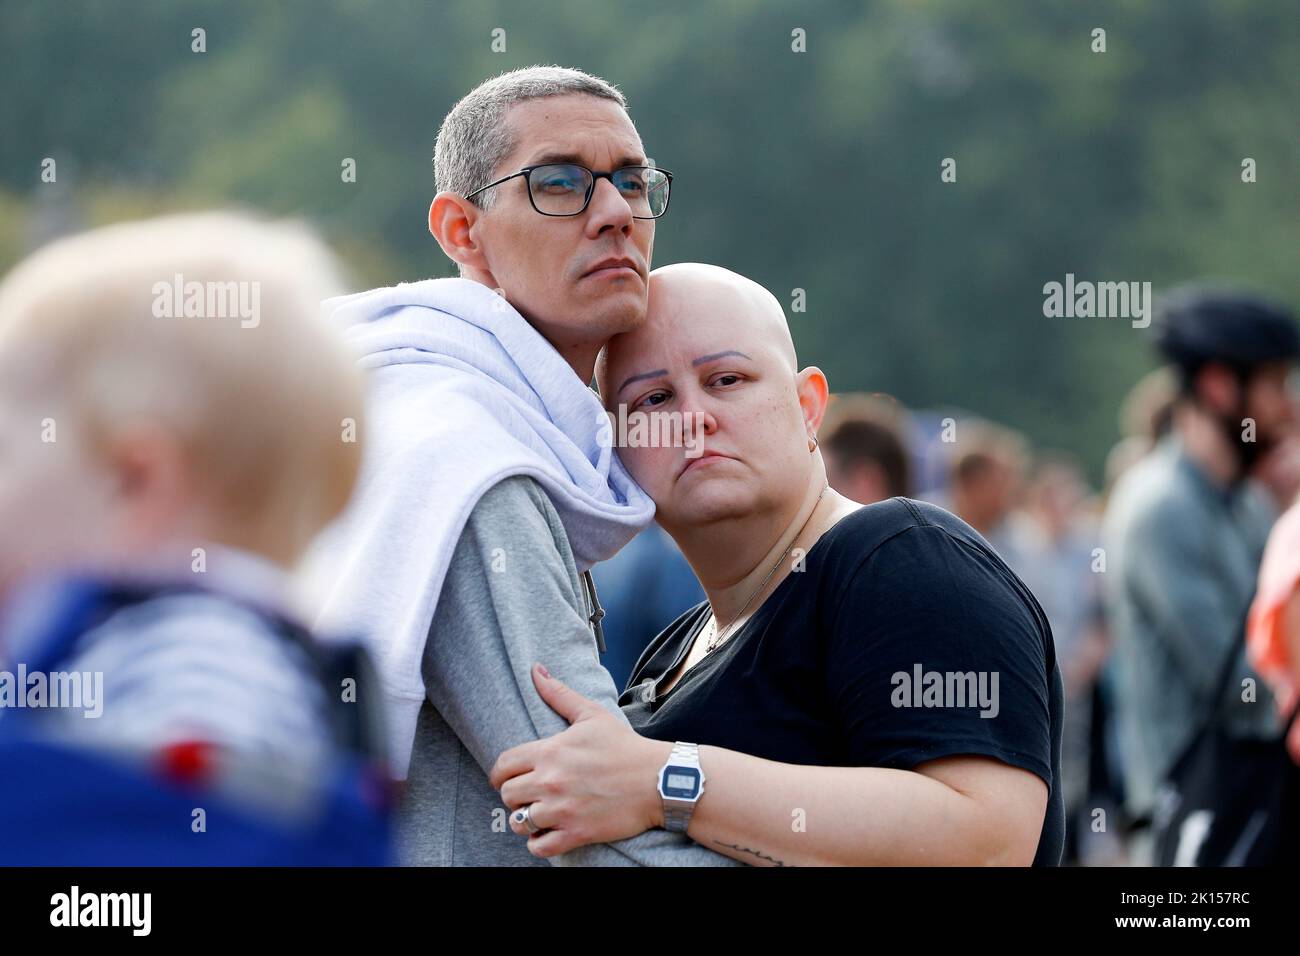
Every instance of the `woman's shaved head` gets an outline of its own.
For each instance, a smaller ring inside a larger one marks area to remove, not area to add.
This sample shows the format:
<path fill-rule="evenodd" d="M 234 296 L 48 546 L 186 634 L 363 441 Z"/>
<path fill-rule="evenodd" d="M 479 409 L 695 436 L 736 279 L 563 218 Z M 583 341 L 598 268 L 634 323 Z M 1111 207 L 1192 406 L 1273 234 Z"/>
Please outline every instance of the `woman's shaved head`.
<path fill-rule="evenodd" d="M 820 423 L 826 400 L 826 380 L 818 368 L 799 370 L 794 344 L 782 307 L 771 293 L 751 280 L 718 266 L 690 263 L 667 266 L 651 272 L 647 320 L 640 328 L 612 338 L 597 364 L 597 380 L 607 409 L 631 413 L 679 415 L 701 424 L 703 440 L 697 435 L 689 448 L 637 447 L 626 441 L 619 456 L 657 504 L 660 523 L 669 530 L 780 507 L 801 495 L 822 465 L 810 438 Z"/>
<path fill-rule="evenodd" d="M 701 263 L 680 263 L 657 268 L 650 275 L 650 297 L 646 323 L 639 330 L 615 336 L 603 352 L 597 367 L 598 384 L 602 395 L 612 397 L 606 383 L 609 368 L 636 352 L 651 332 L 651 323 L 667 324 L 690 323 L 706 310 L 729 317 L 734 323 L 737 333 L 752 345 L 760 342 L 784 358 L 792 374 L 798 370 L 796 351 L 783 309 L 774 295 L 756 282 L 722 267 Z M 616 389 L 622 379 L 612 384 Z"/>

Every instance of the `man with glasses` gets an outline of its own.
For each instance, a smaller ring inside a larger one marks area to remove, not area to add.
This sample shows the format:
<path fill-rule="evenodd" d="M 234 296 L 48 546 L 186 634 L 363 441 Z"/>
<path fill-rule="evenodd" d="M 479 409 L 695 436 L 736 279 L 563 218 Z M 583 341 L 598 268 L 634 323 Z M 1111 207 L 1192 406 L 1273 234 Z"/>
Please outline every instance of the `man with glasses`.
<path fill-rule="evenodd" d="M 612 336 L 638 327 L 645 318 L 655 221 L 667 211 L 672 175 L 649 160 L 619 91 L 596 76 L 557 67 L 534 67 L 501 75 L 480 85 L 452 108 L 439 131 L 435 152 L 436 195 L 429 211 L 429 231 L 459 268 L 460 278 L 429 280 L 332 300 L 328 305 L 369 368 L 371 393 L 359 427 L 366 430 L 367 455 L 358 492 L 343 519 L 322 538 L 310 570 L 324 593 L 322 627 L 364 635 L 374 646 L 387 699 L 394 769 L 407 780 L 398 838 L 405 862 L 430 865 L 545 865 L 511 834 L 503 805 L 485 775 L 501 752 L 567 726 L 537 695 L 529 669 L 543 659 L 562 679 L 622 718 L 613 681 L 598 660 L 601 610 L 586 568 L 611 556 L 652 520 L 653 505 L 613 456 L 609 421 L 589 384 L 598 352 Z M 586 865 L 733 865 L 678 834 L 657 829 L 617 843 L 593 845 L 549 862 Z"/>
<path fill-rule="evenodd" d="M 476 190 L 465 198 L 469 200 L 489 189 L 519 177 L 526 177 L 528 184 L 527 194 L 533 207 L 539 214 L 556 217 L 579 216 L 589 205 L 597 179 L 607 179 L 631 207 L 633 218 L 648 219 L 658 218 L 666 212 L 672 173 L 644 165 L 630 165 L 614 171 L 597 173 L 578 163 L 568 161 L 529 166 Z"/>

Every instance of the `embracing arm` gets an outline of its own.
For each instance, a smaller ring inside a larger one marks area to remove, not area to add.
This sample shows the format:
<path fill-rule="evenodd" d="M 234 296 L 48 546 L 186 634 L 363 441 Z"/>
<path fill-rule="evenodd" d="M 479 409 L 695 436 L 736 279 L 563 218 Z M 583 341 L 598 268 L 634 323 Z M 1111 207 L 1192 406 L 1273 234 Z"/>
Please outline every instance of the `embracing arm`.
<path fill-rule="evenodd" d="M 985 756 L 957 755 L 925 762 L 910 771 L 878 768 L 804 766 L 780 763 L 712 746 L 700 747 L 700 761 L 706 780 L 687 833 L 698 843 L 752 865 L 1029 865 L 1034 859 L 1049 799 L 1047 785 L 1036 775 Z M 673 744 L 641 737 L 556 679 L 533 672 L 541 697 L 573 725 L 552 739 L 526 744 L 501 755 L 490 777 L 510 809 L 539 800 L 546 807 L 546 832 L 529 838 L 530 850 L 541 857 L 563 852 L 576 845 L 663 824 L 662 805 L 653 783 Z"/>
<path fill-rule="evenodd" d="M 767 865 L 1029 865 L 1034 859 L 1047 805 L 1048 788 L 1036 775 L 989 758 L 963 755 L 928 762 L 911 771 L 876 768 L 809 767 L 778 763 L 707 745 L 700 749 L 706 784 L 687 833 L 696 841 L 748 863 Z"/>

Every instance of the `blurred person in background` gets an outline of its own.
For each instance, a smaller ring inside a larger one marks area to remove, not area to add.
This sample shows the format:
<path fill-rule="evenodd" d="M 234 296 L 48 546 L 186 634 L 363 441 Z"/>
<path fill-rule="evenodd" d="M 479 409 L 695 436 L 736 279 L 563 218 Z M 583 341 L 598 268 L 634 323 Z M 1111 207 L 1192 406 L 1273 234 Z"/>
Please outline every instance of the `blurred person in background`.
<path fill-rule="evenodd" d="M 867 504 L 897 496 L 914 497 L 908 450 L 897 412 L 883 399 L 870 395 L 846 394 L 834 396 L 828 409 L 820 440 L 830 486 L 844 496 L 861 504 Z"/>
<path fill-rule="evenodd" d="M 1222 706 L 1232 732 L 1245 736 L 1267 736 L 1277 732 L 1273 707 L 1264 690 L 1258 705 L 1240 701 L 1240 683 L 1232 681 L 1223 701 L 1215 700 L 1212 685 L 1231 642 L 1239 641 L 1266 539 L 1281 502 L 1295 492 L 1290 466 L 1297 412 L 1286 379 L 1300 352 L 1300 337 L 1291 311 L 1244 291 L 1191 284 L 1171 291 L 1160 305 L 1153 328 L 1157 347 L 1176 375 L 1178 387 L 1169 433 L 1121 478 L 1109 502 L 1103 536 L 1108 562 L 1105 587 L 1119 683 L 1118 699 L 1127 811 L 1139 823 L 1152 814 L 1157 790 L 1201 721 Z M 1140 834 L 1134 845 L 1136 863 L 1150 860 L 1150 837 Z"/>
<path fill-rule="evenodd" d="M 1095 550 L 1100 540 L 1095 516 L 1089 509 L 1089 491 L 1080 464 L 1063 453 L 1047 453 L 1038 460 L 1026 494 L 1027 536 L 1025 565 L 1019 572 L 1044 608 L 1052 628 L 1064 684 L 1065 702 L 1062 760 L 1067 827 L 1066 861 L 1074 861 L 1084 852 L 1081 844 L 1089 821 L 1083 815 L 1090 797 L 1090 754 L 1093 722 L 1092 703 L 1099 675 L 1109 650 L 1104 624 L 1099 567 Z"/>
<path fill-rule="evenodd" d="M 1276 778 L 1261 775 L 1252 779 L 1252 794 L 1265 789 L 1251 808 L 1256 816 L 1261 814 L 1260 802 L 1264 802 L 1265 831 L 1277 862 L 1291 863 L 1300 849 L 1300 721 L 1296 721 L 1300 711 L 1300 500 L 1286 511 L 1272 529 L 1260 567 L 1257 591 L 1248 616 L 1247 645 L 1248 661 L 1267 682 L 1276 702 L 1278 721 L 1283 730 L 1285 758 L 1275 765 L 1281 769 Z"/>
<path fill-rule="evenodd" d="M 1178 396 L 1178 385 L 1176 377 L 1168 366 L 1161 366 L 1144 375 L 1127 395 L 1121 405 L 1120 415 L 1121 439 L 1109 450 L 1105 463 L 1105 485 L 1107 496 L 1123 473 L 1148 454 L 1171 429 L 1175 401 Z"/>
<path fill-rule="evenodd" d="M 1290 719 L 1300 701 L 1300 501 L 1290 507 L 1276 523 L 1270 535 L 1260 567 L 1257 592 L 1250 610 L 1247 637 L 1249 662 L 1268 683 L 1275 698 L 1279 719 L 1283 721 Z M 1294 763 L 1300 764 L 1300 723 L 1292 725 L 1287 740 L 1287 749 Z"/>
<path fill-rule="evenodd" d="M 1025 522 L 1016 512 L 1022 494 L 1029 455 L 1026 442 L 1018 433 L 994 423 L 977 419 L 960 421 L 957 425 L 955 454 L 951 460 L 949 485 L 953 512 L 977 530 L 1017 573 L 1021 573 L 1028 560 L 1029 540 Z"/>
<path fill-rule="evenodd" d="M 1178 380 L 1170 366 L 1159 366 L 1146 374 L 1132 387 L 1121 404 L 1119 419 L 1121 438 L 1108 452 L 1104 465 L 1104 490 L 1099 502 L 1103 516 L 1116 485 L 1122 476 L 1151 452 L 1172 428 L 1173 410 L 1178 394 Z M 1119 678 L 1116 672 L 1115 656 L 1111 652 L 1103 662 L 1091 703 L 1092 720 L 1090 766 L 1090 790 L 1111 809 L 1118 811 L 1125 805 L 1123 780 L 1124 770 L 1123 748 L 1117 713 Z"/>
<path fill-rule="evenodd" d="M 0 627 L 0 670 L 46 675 L 95 677 L 96 700 L 16 702 L 0 691 L 0 780 L 24 782 L 0 793 L 0 861 L 34 864 L 301 864 L 386 862 L 380 805 L 349 804 L 348 794 L 382 794 L 375 724 L 361 721 L 375 696 L 362 655 L 319 645 L 305 626 L 291 573 L 314 536 L 345 507 L 356 480 L 362 451 L 339 428 L 363 403 L 363 381 L 339 338 L 319 322 L 318 300 L 340 288 L 336 264 L 324 245 L 302 226 L 207 212 L 114 225 L 57 241 L 18 265 L 0 288 L 0 585 L 7 599 Z M 195 840 L 188 824 L 198 794 L 216 837 Z M 351 827 L 313 842 L 312 835 L 347 804 Z M 340 696 L 340 682 L 352 679 L 353 704 Z"/>

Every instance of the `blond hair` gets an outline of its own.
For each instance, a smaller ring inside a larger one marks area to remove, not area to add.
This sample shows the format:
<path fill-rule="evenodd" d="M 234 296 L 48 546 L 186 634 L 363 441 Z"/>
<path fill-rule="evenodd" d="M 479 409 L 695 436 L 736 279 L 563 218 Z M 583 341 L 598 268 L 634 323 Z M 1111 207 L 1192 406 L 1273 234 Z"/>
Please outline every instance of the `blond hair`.
<path fill-rule="evenodd" d="M 221 522 L 277 544 L 277 552 L 300 555 L 315 534 L 344 508 L 360 467 L 360 442 L 345 440 L 346 420 L 360 421 L 363 399 L 362 376 L 337 334 L 326 327 L 319 300 L 342 290 L 339 271 L 330 251 L 303 226 L 224 211 L 177 215 L 104 227 L 57 241 L 27 258 L 0 283 L 0 355 L 13 367 L 11 385 L 70 416 L 90 455 L 102 454 L 124 427 L 143 424 L 161 428 L 175 440 Z M 258 314 L 210 314 L 230 311 L 241 299 Z"/>

